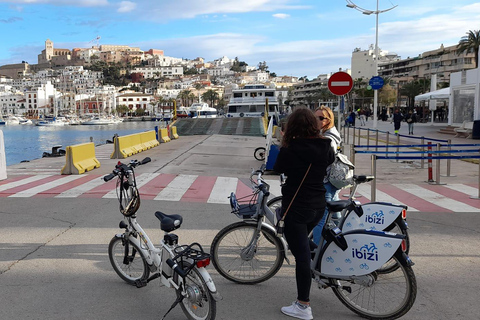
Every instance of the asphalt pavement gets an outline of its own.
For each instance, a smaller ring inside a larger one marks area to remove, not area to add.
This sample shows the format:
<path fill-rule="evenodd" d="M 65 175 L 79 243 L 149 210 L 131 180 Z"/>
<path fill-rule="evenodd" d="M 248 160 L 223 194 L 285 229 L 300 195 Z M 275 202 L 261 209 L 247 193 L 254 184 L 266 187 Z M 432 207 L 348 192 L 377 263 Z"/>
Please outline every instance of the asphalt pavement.
<path fill-rule="evenodd" d="M 1 319 L 161 319 L 175 299 L 174 291 L 161 286 L 158 280 L 141 289 L 126 285 L 111 268 L 107 253 L 108 243 L 115 233 L 120 232 L 117 226 L 122 217 L 118 210 L 117 200 L 110 198 L 48 198 L 38 197 L 18 198 L 3 194 L 0 198 L 1 235 L 0 240 L 0 301 Z M 480 214 L 476 212 L 450 212 L 409 211 L 408 218 L 411 246 L 410 256 L 415 263 L 414 269 L 418 286 L 417 299 L 412 309 L 402 318 L 427 320 L 478 319 L 478 312 L 476 291 L 480 286 L 479 250 Z M 247 178 L 252 168 L 258 167 L 260 163 L 253 158 L 254 149 L 265 144 L 264 137 L 254 137 L 209 135 L 183 137 L 132 157 L 138 159 L 148 156 L 152 158 L 152 163 L 138 168 L 137 174 L 150 173 L 184 174 Z M 210 265 L 208 268 L 223 299 L 217 303 L 217 319 L 290 319 L 280 313 L 280 307 L 291 303 L 296 296 L 293 261 L 291 265 L 285 264 L 275 277 L 262 284 L 247 286 L 232 283 L 224 279 Z M 229 206 L 224 204 L 155 200 L 143 200 L 137 218 L 156 244 L 163 237 L 153 213 L 158 210 L 184 216 L 184 223 L 177 233 L 181 243 L 199 242 L 207 248 L 218 231 L 225 226 L 238 220 L 230 211 Z M 400 181 L 406 184 L 427 185 L 427 168 L 421 169 L 418 161 L 408 162 L 384 160 L 377 164 L 377 181 L 379 185 Z M 312 286 L 311 298 L 314 319 L 360 319 L 336 299 L 331 290 L 323 290 Z M 8 180 L 31 174 L 59 174 L 63 160 L 48 158 L 7 167 Z M 474 190 L 478 180 L 478 164 L 456 160 L 452 162 L 451 177 L 441 177 L 446 185 L 469 184 Z M 438 129 L 446 124 L 416 124 L 415 134 L 437 139 L 450 139 L 456 143 L 475 143 L 476 140 L 460 138 L 438 133 Z M 101 167 L 85 174 L 109 174 L 117 160 L 108 158 L 111 146 L 106 145 L 97 147 Z M 369 155 L 355 155 L 356 173 L 371 173 L 371 160 Z M 186 319 L 178 306 L 165 319 Z M 379 121 L 377 129 L 393 131 L 393 124 Z M 401 133 L 407 134 L 407 126 L 403 123 Z M 439 197 L 437 201 L 449 201 L 448 197 Z"/>

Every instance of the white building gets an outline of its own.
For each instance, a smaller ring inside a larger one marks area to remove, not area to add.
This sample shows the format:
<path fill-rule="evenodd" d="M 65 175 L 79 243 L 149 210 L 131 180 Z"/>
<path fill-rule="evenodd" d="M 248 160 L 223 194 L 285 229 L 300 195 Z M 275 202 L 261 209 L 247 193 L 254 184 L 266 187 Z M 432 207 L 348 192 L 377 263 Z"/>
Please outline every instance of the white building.
<path fill-rule="evenodd" d="M 183 67 L 179 66 L 177 67 L 163 66 L 159 66 L 157 67 L 138 67 L 134 68 L 132 72 L 141 73 L 143 74 L 146 79 L 152 78 L 167 77 L 176 77 L 183 76 Z"/>
<path fill-rule="evenodd" d="M 351 64 L 351 74 L 353 79 L 369 79 L 375 75 L 375 63 L 374 59 L 375 51 L 373 44 L 372 46 L 371 44 L 368 50 L 362 50 L 356 47 L 352 53 Z M 379 57 L 378 64 L 394 61 L 400 60 L 400 58 L 397 54 L 393 53 L 388 54 L 388 51 L 382 50 L 379 47 Z"/>
<path fill-rule="evenodd" d="M 117 96 L 116 105 L 121 106 L 119 105 L 124 105 L 128 107 L 131 112 L 135 112 L 138 109 L 143 109 L 151 115 L 153 110 L 153 105 L 150 103 L 155 100 L 152 95 L 140 93 L 124 93 L 126 94 L 121 94 Z"/>

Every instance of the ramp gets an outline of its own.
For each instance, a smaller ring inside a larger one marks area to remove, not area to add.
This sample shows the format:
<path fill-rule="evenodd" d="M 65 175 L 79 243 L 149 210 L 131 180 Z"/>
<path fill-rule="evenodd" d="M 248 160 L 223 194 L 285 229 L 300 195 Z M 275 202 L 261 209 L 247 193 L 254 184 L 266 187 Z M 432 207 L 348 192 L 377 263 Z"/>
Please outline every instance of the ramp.
<path fill-rule="evenodd" d="M 198 119 L 181 119 L 176 122 L 177 131 L 180 136 L 185 135 L 209 135 L 213 134 L 230 135 L 262 136 L 264 136 L 264 131 L 262 122 L 262 118 L 244 117 L 240 118 L 220 118 Z"/>

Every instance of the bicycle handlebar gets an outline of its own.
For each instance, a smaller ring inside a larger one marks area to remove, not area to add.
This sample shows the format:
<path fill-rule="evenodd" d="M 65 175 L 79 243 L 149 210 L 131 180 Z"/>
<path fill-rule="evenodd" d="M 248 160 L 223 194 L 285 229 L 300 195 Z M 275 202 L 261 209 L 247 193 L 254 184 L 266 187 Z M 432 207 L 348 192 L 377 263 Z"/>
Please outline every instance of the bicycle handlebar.
<path fill-rule="evenodd" d="M 107 182 L 111 180 L 116 176 L 123 172 L 123 173 L 132 169 L 140 165 L 143 165 L 148 163 L 152 161 L 150 157 L 147 157 L 140 161 L 135 160 L 131 160 L 129 164 L 128 165 L 120 162 L 119 160 L 118 164 L 114 167 L 116 168 L 109 174 L 103 177 L 103 181 Z"/>

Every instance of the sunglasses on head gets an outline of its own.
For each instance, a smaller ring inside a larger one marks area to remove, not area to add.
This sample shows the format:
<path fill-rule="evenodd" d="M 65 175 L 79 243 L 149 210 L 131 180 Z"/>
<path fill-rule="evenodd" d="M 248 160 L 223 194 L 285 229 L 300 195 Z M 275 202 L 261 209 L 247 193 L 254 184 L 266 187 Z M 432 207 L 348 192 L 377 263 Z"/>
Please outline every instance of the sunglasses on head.
<path fill-rule="evenodd" d="M 329 119 L 327 118 L 322 116 L 318 116 L 318 118 L 320 121 L 327 120 Z"/>

